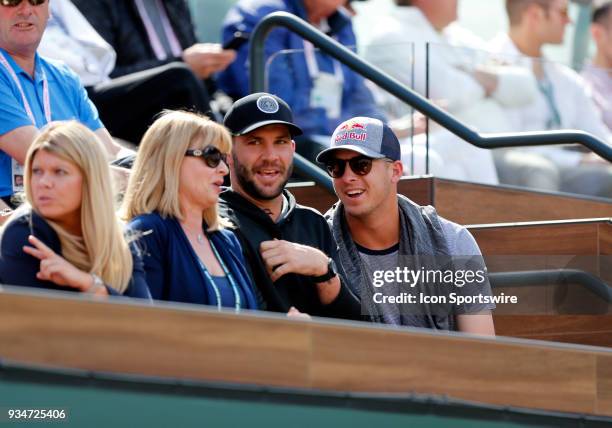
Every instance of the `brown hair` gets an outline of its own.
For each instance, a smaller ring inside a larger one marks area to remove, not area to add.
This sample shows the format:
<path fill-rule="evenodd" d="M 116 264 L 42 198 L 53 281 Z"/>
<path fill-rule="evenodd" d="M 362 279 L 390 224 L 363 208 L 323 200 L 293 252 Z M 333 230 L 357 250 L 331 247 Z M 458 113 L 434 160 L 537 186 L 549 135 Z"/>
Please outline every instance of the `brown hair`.
<path fill-rule="evenodd" d="M 594 23 L 602 24 L 606 24 L 606 22 L 609 17 L 610 12 L 612 9 L 612 0 L 605 0 L 598 2 L 594 2 L 591 20 Z"/>
<path fill-rule="evenodd" d="M 526 9 L 532 4 L 536 4 L 542 7 L 547 10 L 550 6 L 552 0 L 506 0 L 506 10 L 510 24 L 511 26 L 515 26 L 520 24 L 522 20 L 523 15 Z"/>

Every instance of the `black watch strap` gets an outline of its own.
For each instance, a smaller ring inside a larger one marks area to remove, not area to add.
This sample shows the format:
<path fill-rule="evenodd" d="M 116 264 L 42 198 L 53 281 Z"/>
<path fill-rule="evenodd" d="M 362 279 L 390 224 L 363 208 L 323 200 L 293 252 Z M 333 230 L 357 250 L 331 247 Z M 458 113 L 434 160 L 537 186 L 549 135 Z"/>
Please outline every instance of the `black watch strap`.
<path fill-rule="evenodd" d="M 328 258 L 328 269 L 326 273 L 322 275 L 318 276 L 313 276 L 312 275 L 311 280 L 316 283 L 326 282 L 330 280 L 335 277 L 337 273 L 336 271 L 335 264 L 332 258 Z"/>

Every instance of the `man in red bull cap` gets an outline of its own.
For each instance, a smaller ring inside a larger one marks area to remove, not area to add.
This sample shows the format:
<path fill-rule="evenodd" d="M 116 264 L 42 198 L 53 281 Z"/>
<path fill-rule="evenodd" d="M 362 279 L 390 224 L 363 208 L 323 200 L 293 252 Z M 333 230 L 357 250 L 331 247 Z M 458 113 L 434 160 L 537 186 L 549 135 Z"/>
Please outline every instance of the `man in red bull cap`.
<path fill-rule="evenodd" d="M 340 125 L 333 134 L 330 147 L 319 154 L 317 160 L 325 165 L 327 171 L 333 179 L 334 189 L 340 201 L 325 214 L 337 245 L 340 264 L 345 269 L 347 282 L 361 300 L 363 315 L 382 323 L 495 335 L 491 312 L 495 305 L 491 301 L 491 290 L 479 249 L 474 239 L 465 228 L 438 216 L 433 206 L 420 207 L 402 195 L 397 195 L 397 184 L 403 174 L 399 141 L 390 128 L 378 119 L 356 117 Z"/>

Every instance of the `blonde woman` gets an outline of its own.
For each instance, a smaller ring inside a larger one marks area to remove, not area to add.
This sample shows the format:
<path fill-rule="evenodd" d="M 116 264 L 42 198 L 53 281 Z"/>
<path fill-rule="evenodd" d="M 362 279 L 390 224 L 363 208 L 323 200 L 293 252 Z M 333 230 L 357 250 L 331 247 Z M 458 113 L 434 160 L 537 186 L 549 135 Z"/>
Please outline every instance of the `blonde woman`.
<path fill-rule="evenodd" d="M 15 212 L 3 229 L 0 241 L 0 280 L 5 284 L 84 292 L 99 295 L 119 294 L 150 299 L 141 258 L 135 248 L 131 250 L 122 232 L 122 226 L 114 211 L 111 179 L 104 148 L 94 133 L 78 122 L 55 122 L 44 129 L 29 148 L 25 163 L 25 194 L 27 202 Z"/>
<path fill-rule="evenodd" d="M 224 177 L 228 172 L 226 157 L 231 149 L 231 137 L 224 127 L 197 114 L 181 111 L 166 111 L 152 124 L 141 142 L 125 196 L 123 210 L 130 227 L 141 234 L 140 241 L 148 284 L 154 299 L 204 304 L 235 309 L 257 309 L 257 304 L 240 245 L 234 233 L 226 228 L 218 213 L 217 203 Z"/>

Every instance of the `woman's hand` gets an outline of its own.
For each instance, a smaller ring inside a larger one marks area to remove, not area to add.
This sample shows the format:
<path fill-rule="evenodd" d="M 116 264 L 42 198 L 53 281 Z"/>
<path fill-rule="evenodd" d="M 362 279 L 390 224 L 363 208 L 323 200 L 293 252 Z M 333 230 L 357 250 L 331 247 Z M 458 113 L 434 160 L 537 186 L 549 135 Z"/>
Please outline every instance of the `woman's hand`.
<path fill-rule="evenodd" d="M 36 237 L 29 235 L 28 240 L 34 247 L 26 246 L 22 247 L 24 252 L 40 260 L 40 269 L 36 276 L 39 279 L 53 282 L 58 285 L 77 289 L 82 292 L 94 292 L 95 294 L 106 295 L 108 294 L 105 287 L 98 287 L 95 290 L 91 287 L 95 287 L 94 280 L 92 275 L 77 268 L 52 250 Z"/>

